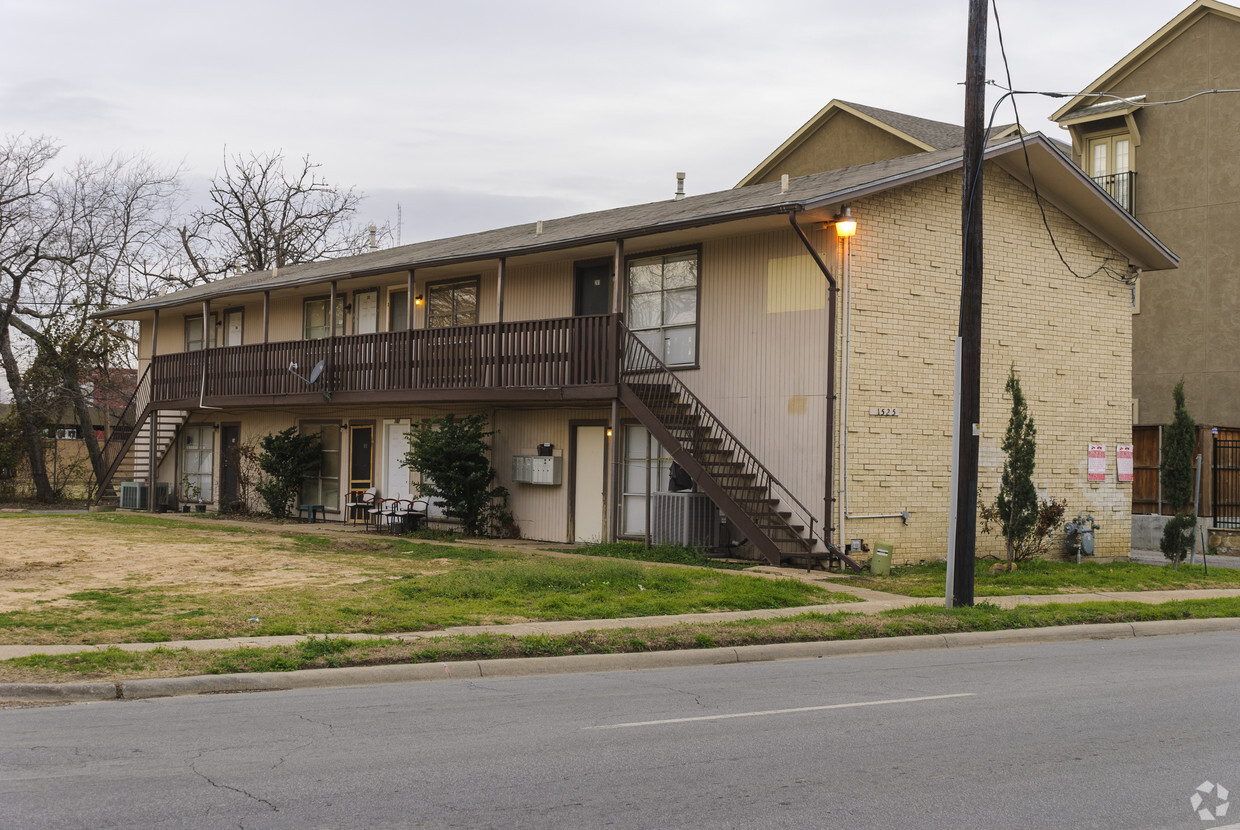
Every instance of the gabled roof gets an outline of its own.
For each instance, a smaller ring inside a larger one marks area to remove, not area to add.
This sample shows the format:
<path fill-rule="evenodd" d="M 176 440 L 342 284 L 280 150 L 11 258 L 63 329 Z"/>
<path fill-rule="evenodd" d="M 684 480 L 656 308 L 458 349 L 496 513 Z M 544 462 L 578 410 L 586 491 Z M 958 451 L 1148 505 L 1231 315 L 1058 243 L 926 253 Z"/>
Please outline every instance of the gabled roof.
<path fill-rule="evenodd" d="M 1110 68 L 1050 116 L 1051 121 L 1064 122 L 1085 104 L 1100 100 L 1093 93 L 1110 91 L 1117 83 L 1156 54 L 1202 18 L 1210 14 L 1218 14 L 1240 23 L 1240 8 L 1212 0 L 1195 0 L 1188 7 Z"/>
<path fill-rule="evenodd" d="M 830 120 L 842 113 L 856 117 L 907 143 L 910 153 L 926 152 L 964 146 L 964 132 L 961 126 L 882 109 L 866 105 L 833 99 L 740 181 L 736 187 L 747 186 L 759 180 Z M 991 141 L 1014 134 L 1019 127 L 1015 123 L 992 128 Z"/>
<path fill-rule="evenodd" d="M 99 312 L 95 317 L 130 317 L 148 310 L 185 305 L 218 296 L 256 292 L 418 268 L 526 255 L 768 216 L 833 209 L 845 202 L 962 168 L 961 148 L 949 148 L 791 179 L 786 192 L 777 181 L 691 197 L 620 208 L 408 245 L 359 255 L 240 275 Z M 1089 179 L 1045 136 L 1034 132 L 1023 139 L 1041 196 L 1144 269 L 1157 270 L 1177 267 L 1178 258 Z M 1029 182 L 1020 138 L 990 145 L 984 154 L 1020 181 Z"/>

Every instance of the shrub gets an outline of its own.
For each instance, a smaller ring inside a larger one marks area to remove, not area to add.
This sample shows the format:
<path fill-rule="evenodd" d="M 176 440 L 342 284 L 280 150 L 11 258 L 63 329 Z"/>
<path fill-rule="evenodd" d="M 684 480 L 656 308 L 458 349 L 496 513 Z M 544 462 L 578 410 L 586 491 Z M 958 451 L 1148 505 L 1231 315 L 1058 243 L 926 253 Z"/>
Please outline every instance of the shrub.
<path fill-rule="evenodd" d="M 403 458 L 403 465 L 422 474 L 422 494 L 444 501 L 446 514 L 460 521 L 467 534 L 497 533 L 503 531 L 512 518 L 506 507 L 508 492 L 505 487 L 492 487 L 496 474 L 488 459 L 489 446 L 486 441 L 493 433 L 486 430 L 487 420 L 485 414 L 474 414 L 460 418 L 450 414 L 415 424 L 409 433 L 409 450 Z"/>
<path fill-rule="evenodd" d="M 255 489 L 273 517 L 280 518 L 288 517 L 300 492 L 304 479 L 319 472 L 322 456 L 319 438 L 316 434 L 300 434 L 295 426 L 275 434 L 265 436 L 259 441 L 260 451 L 257 459 L 263 478 L 255 485 Z"/>
<path fill-rule="evenodd" d="M 1193 479 L 1196 424 L 1187 409 L 1183 378 L 1172 391 L 1175 408 L 1173 421 L 1164 431 L 1160 476 L 1164 497 L 1176 514 L 1165 527 L 1160 547 L 1166 557 L 1177 567 L 1192 547 L 1196 518 L 1191 511 L 1194 487 Z"/>

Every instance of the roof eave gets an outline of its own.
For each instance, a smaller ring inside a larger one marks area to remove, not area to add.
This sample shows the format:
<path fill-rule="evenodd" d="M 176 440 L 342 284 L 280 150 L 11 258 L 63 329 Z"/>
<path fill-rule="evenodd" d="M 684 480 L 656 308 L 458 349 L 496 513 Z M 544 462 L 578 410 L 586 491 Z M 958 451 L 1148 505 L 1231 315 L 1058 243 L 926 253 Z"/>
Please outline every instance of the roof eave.
<path fill-rule="evenodd" d="M 1118 61 L 1064 105 L 1049 116 L 1049 120 L 1059 122 L 1069 113 L 1078 107 L 1090 94 L 1106 88 L 1153 56 L 1171 41 L 1181 28 L 1210 13 L 1217 13 L 1240 21 L 1240 15 L 1235 8 L 1213 0 L 1196 0 L 1174 18 Z"/>
<path fill-rule="evenodd" d="M 517 256 L 534 255 L 602 243 L 672 232 L 785 213 L 813 210 L 810 200 L 816 205 L 820 199 L 809 200 L 790 200 L 769 205 L 710 213 L 684 219 L 659 222 L 612 231 L 570 237 L 540 244 L 491 249 L 444 257 L 391 264 L 380 267 L 332 271 L 309 278 L 278 279 L 239 289 L 224 288 L 194 297 L 177 299 L 177 294 L 167 295 L 167 299 L 155 298 L 91 314 L 95 319 L 123 319 L 136 317 L 158 309 L 171 308 L 204 301 L 219 296 L 237 296 L 331 282 L 336 280 L 365 278 L 404 270 L 431 268 Z"/>

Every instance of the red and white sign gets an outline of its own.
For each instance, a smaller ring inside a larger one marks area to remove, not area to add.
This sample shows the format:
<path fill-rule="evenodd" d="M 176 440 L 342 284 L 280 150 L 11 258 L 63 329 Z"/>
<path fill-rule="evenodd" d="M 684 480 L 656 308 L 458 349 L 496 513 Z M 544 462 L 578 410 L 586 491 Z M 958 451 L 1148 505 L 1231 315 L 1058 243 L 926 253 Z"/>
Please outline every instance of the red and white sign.
<path fill-rule="evenodd" d="M 1104 444 L 1090 444 L 1088 452 L 1088 482 L 1104 482 L 1106 479 L 1106 452 Z"/>
<path fill-rule="evenodd" d="M 1132 482 L 1134 479 L 1134 467 L 1133 444 L 1122 444 L 1117 446 L 1117 477 L 1119 482 Z"/>

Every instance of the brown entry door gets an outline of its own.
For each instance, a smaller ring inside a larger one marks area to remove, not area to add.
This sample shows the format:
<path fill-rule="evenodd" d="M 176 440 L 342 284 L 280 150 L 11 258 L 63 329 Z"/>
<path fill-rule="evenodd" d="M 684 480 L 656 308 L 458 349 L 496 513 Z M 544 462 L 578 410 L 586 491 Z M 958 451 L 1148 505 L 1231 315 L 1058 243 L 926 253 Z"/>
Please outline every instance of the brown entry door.
<path fill-rule="evenodd" d="M 373 447 L 374 429 L 373 425 L 349 425 L 349 439 L 350 457 L 349 461 L 350 477 L 349 490 L 364 490 L 373 486 Z"/>
<path fill-rule="evenodd" d="M 221 425 L 221 442 L 222 446 L 220 490 L 220 506 L 223 511 L 229 512 L 239 507 L 240 425 Z"/>

